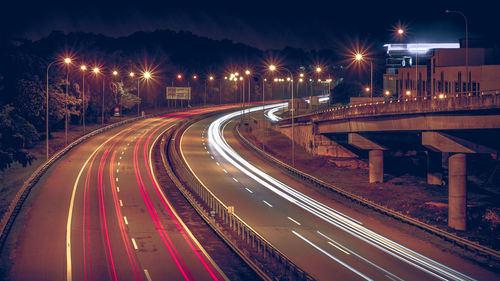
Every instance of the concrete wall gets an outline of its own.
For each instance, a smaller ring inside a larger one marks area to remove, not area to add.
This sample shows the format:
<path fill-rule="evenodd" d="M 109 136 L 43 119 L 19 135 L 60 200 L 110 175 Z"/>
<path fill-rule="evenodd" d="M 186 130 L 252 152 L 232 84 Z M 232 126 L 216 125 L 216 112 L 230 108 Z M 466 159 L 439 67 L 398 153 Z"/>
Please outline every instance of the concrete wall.
<path fill-rule="evenodd" d="M 294 126 L 294 140 L 296 144 L 301 146 L 308 152 L 314 155 L 346 158 L 357 158 L 357 155 L 353 153 L 344 147 L 326 137 L 322 135 L 317 135 L 313 133 L 312 125 L 307 125 L 302 124 Z M 277 126 L 273 126 L 273 129 L 285 135 L 291 139 L 292 135 L 291 126 L 287 126 L 281 127 Z"/>

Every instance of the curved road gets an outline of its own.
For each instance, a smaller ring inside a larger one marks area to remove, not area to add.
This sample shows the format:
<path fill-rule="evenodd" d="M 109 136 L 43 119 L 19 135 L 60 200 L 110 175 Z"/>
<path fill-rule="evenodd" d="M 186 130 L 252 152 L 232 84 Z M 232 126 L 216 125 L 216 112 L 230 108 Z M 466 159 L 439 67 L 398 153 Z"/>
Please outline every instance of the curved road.
<path fill-rule="evenodd" d="M 183 118 L 219 109 L 199 109 L 142 120 L 129 125 L 116 128 L 92 138 L 72 150 L 48 171 L 30 196 L 34 197 L 18 239 L 10 275 L 10 280 L 202 280 L 222 280 L 227 279 L 176 214 L 156 181 L 152 171 L 151 152 L 154 143 L 164 131 Z"/>
<path fill-rule="evenodd" d="M 185 132 L 181 141 L 181 151 L 186 162 L 203 184 L 228 206 L 234 206 L 236 214 L 276 247 L 314 277 L 320 280 L 330 280 L 334 279 L 351 280 L 470 280 L 476 279 L 487 280 L 498 279 L 498 276 L 470 262 L 439 249 L 427 242 L 367 215 L 363 212 L 336 201 L 294 179 L 245 150 L 234 137 L 233 130 L 238 118 L 238 112 L 224 119 L 222 115 L 205 119 L 190 126 Z"/>

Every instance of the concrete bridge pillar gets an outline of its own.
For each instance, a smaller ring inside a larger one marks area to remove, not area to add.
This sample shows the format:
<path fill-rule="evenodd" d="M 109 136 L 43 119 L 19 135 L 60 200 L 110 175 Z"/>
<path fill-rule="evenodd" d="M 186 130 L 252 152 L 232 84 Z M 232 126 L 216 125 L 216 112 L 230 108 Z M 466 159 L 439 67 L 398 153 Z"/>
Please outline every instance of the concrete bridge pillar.
<path fill-rule="evenodd" d="M 427 152 L 427 182 L 428 184 L 437 185 L 441 185 L 442 183 L 442 154 L 443 153 L 430 150 L 428 151 Z"/>
<path fill-rule="evenodd" d="M 466 200 L 467 196 L 466 183 L 466 155 L 463 153 L 458 153 L 449 157 L 449 201 L 448 224 L 451 227 L 458 230 L 466 230 Z"/>
<path fill-rule="evenodd" d="M 384 170 L 383 165 L 383 150 L 370 150 L 369 153 L 369 183 L 382 183 L 383 181 Z"/>

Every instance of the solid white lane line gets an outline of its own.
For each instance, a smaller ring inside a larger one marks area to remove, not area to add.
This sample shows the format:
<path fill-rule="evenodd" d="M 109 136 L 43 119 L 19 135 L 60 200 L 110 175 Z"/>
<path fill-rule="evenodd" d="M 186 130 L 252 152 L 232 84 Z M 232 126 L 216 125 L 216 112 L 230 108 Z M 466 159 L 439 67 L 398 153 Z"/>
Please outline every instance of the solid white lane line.
<path fill-rule="evenodd" d="M 386 274 L 387 275 L 383 275 L 385 276 L 389 279 L 393 281 L 397 281 L 397 280 Z"/>
<path fill-rule="evenodd" d="M 245 188 L 248 192 L 253 193 L 253 191 L 247 188 Z"/>
<path fill-rule="evenodd" d="M 124 221 L 126 225 L 128 225 L 128 221 L 126 217 L 127 216 L 123 216 Z"/>
<path fill-rule="evenodd" d="M 228 173 L 227 170 L 223 169 L 224 172 L 227 173 Z"/>
<path fill-rule="evenodd" d="M 119 203 L 121 207 L 123 207 L 123 203 L 122 200 L 119 200 Z"/>
<path fill-rule="evenodd" d="M 270 207 L 273 207 L 271 204 L 264 200 L 263 201 L 264 203 Z"/>
<path fill-rule="evenodd" d="M 291 217 L 287 217 L 287 218 L 298 225 L 300 225 L 302 224 L 292 218 Z"/>
<path fill-rule="evenodd" d="M 333 243 L 329 241 L 328 240 L 328 244 L 336 248 L 344 253 L 348 255 L 350 255 L 350 253 L 341 248 Z"/>
<path fill-rule="evenodd" d="M 233 177 L 233 179 L 236 183 L 237 182 L 239 181 L 237 179 Z"/>
<path fill-rule="evenodd" d="M 366 280 L 374 280 L 367 276 L 350 266 L 334 256 L 324 250 L 298 233 L 292 230 L 293 235 L 294 234 L 303 240 L 307 243 L 315 248 L 333 260 L 350 270 L 355 273 L 359 276 Z"/>
<path fill-rule="evenodd" d="M 147 281 L 152 281 L 152 280 L 147 269 L 144 269 L 144 271 Z"/>
<path fill-rule="evenodd" d="M 138 247 L 134 238 L 131 238 L 131 240 L 135 249 L 138 250 Z"/>

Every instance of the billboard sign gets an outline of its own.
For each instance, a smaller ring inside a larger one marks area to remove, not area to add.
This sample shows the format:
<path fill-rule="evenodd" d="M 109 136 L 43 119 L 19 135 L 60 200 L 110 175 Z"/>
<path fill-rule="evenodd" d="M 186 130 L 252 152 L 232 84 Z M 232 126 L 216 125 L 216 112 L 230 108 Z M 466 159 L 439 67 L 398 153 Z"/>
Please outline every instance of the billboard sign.
<path fill-rule="evenodd" d="M 191 87 L 167 87 L 166 90 L 166 99 L 169 100 L 190 100 L 191 98 Z"/>

